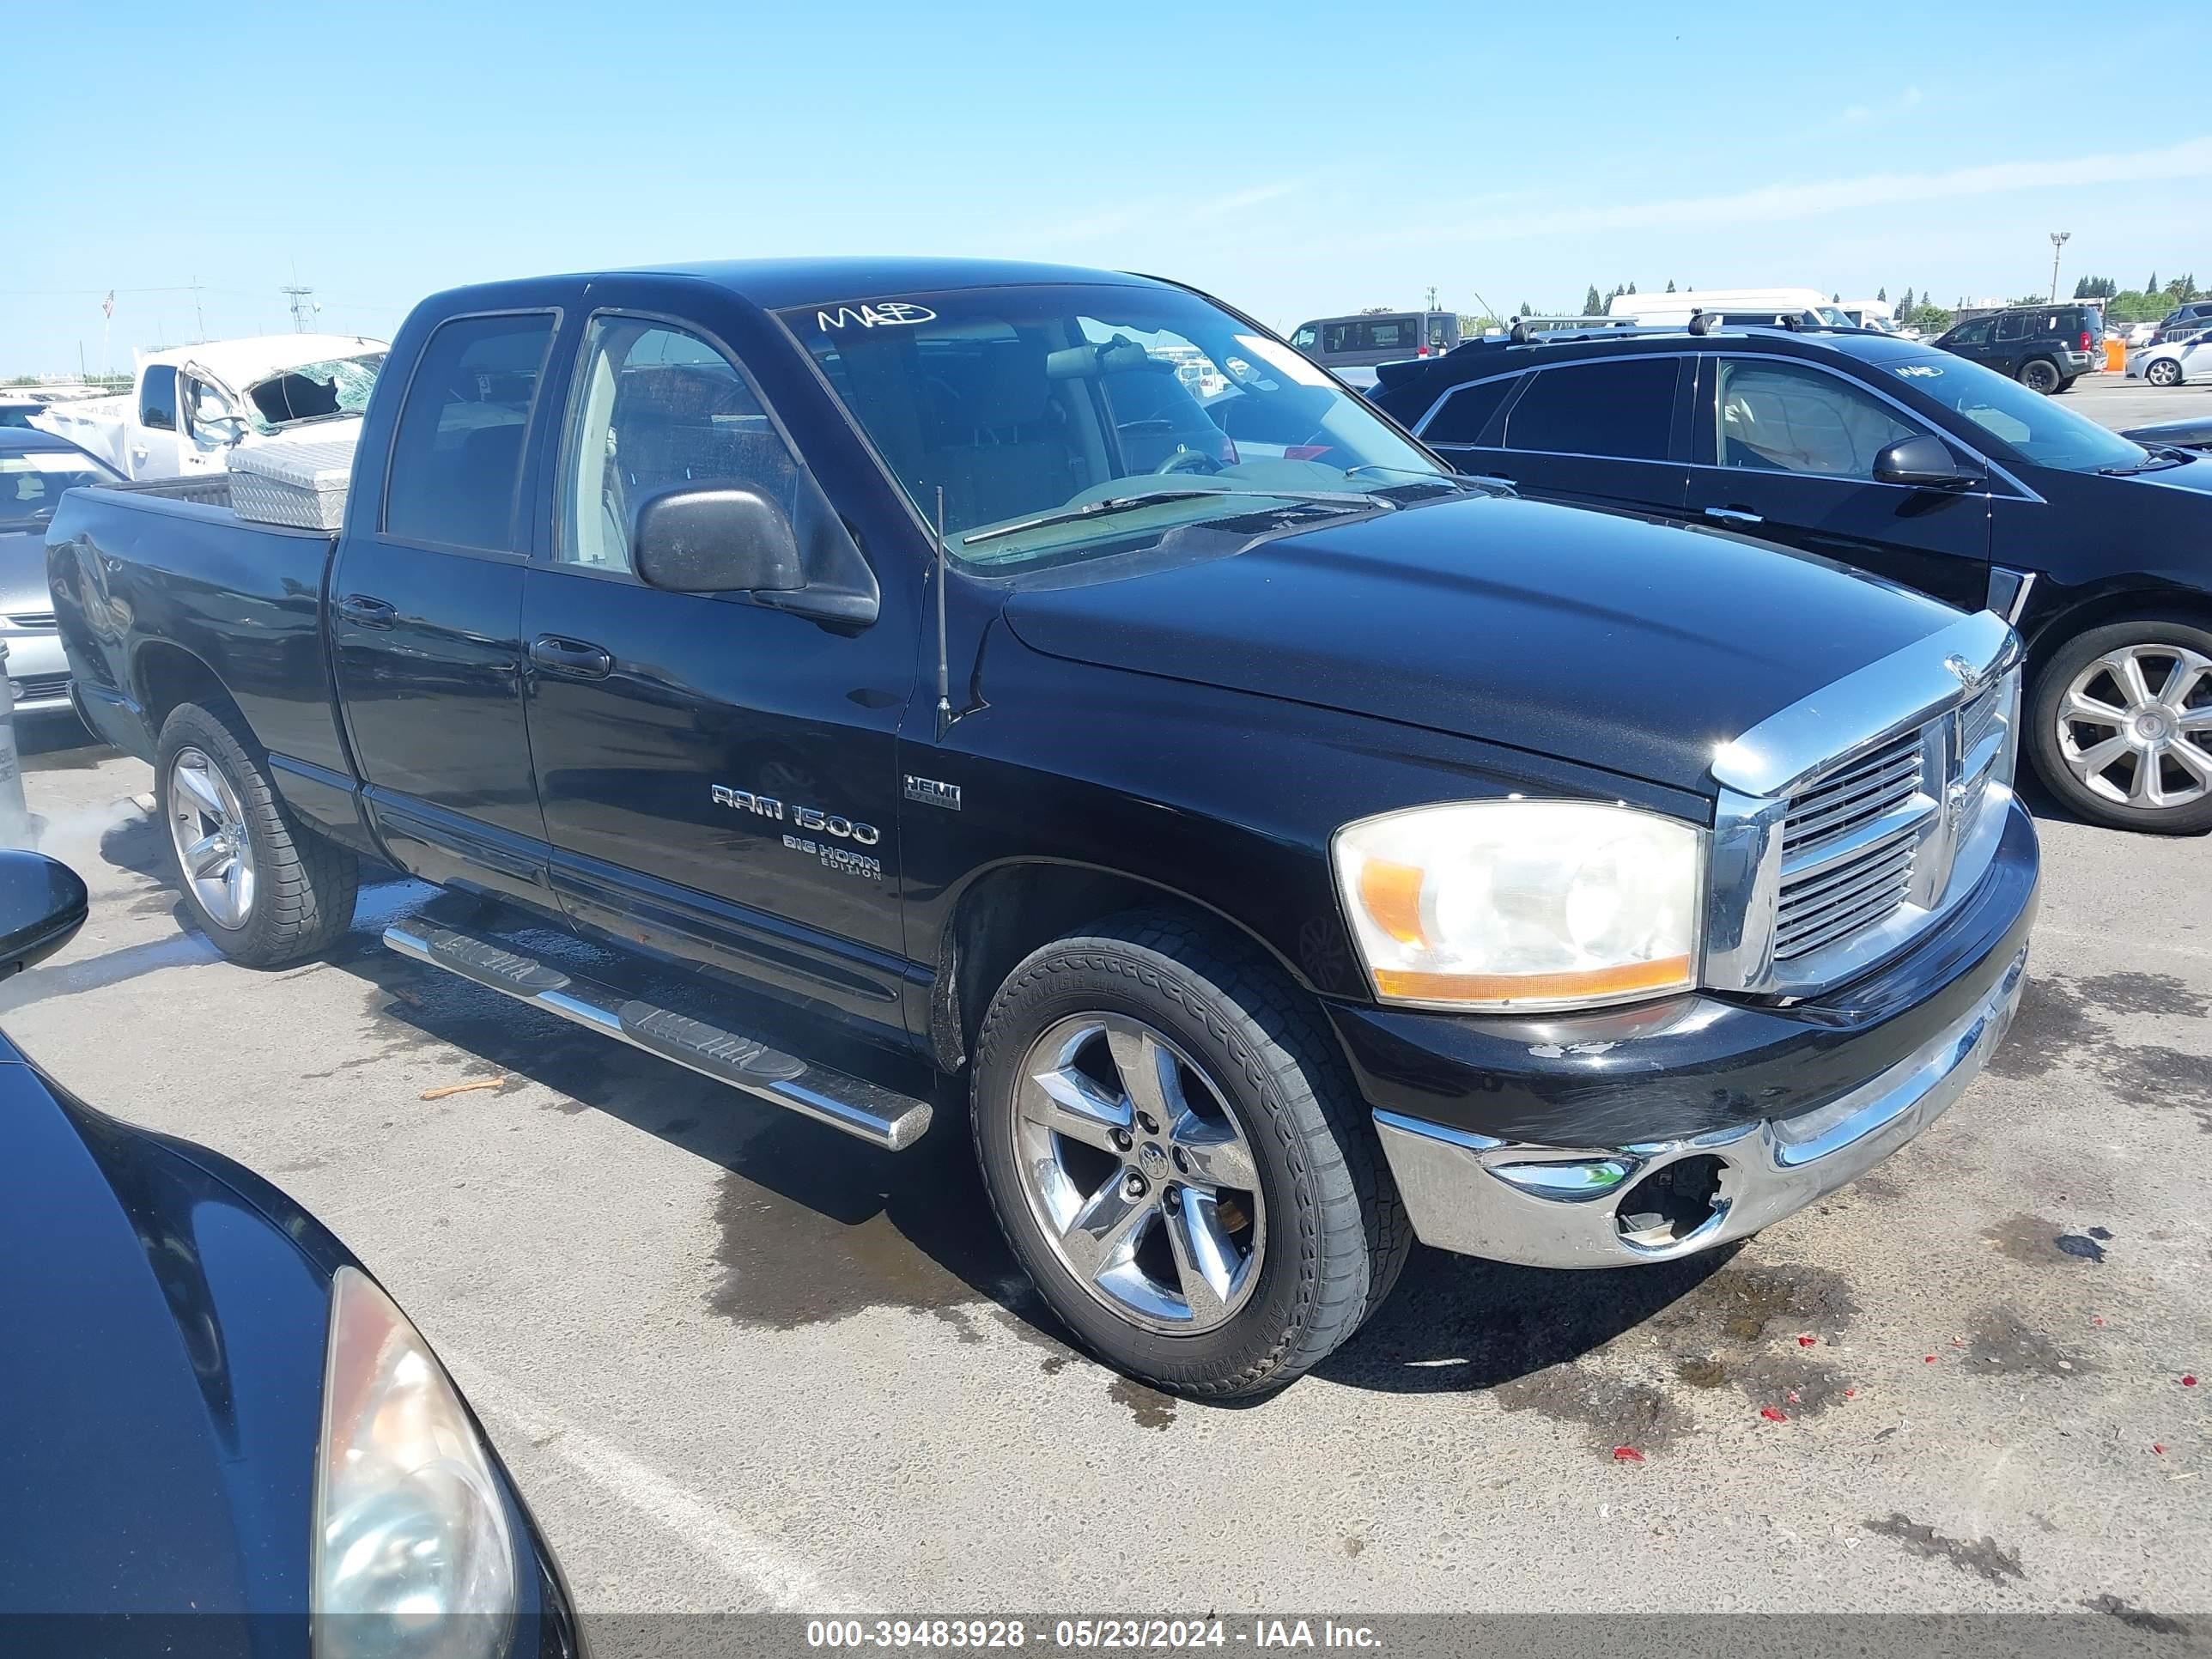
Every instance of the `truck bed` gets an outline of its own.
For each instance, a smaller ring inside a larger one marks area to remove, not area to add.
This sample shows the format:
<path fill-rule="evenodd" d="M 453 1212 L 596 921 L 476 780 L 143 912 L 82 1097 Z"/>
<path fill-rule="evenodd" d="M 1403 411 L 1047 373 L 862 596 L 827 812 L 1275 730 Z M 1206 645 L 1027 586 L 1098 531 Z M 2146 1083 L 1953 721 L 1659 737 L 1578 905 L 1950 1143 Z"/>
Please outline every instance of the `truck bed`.
<path fill-rule="evenodd" d="M 64 495 L 47 534 L 49 580 L 85 717 L 108 739 L 146 759 L 170 707 L 226 690 L 269 753 L 281 787 L 293 799 L 295 780 L 344 782 L 351 775 L 337 720 L 320 606 L 336 535 L 242 520 L 230 508 L 228 474 L 74 489 Z M 327 794 L 302 782 L 302 797 Z"/>

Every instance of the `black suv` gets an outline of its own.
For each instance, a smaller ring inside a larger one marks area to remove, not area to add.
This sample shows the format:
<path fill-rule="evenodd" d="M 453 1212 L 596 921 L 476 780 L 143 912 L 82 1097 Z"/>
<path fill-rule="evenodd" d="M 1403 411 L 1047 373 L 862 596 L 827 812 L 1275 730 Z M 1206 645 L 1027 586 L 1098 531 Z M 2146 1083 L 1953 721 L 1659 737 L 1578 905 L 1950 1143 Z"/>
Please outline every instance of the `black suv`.
<path fill-rule="evenodd" d="M 2014 623 L 2031 646 L 2027 750 L 2046 785 L 2082 816 L 2112 825 L 2172 833 L 2212 829 L 2212 458 L 2124 439 L 1992 372 L 1928 346 L 1862 331 L 1653 331 L 1609 329 L 1467 345 L 1431 362 L 1385 365 L 1372 400 L 1461 468 L 1551 500 L 1681 518 L 1817 554 L 1972 609 L 1990 608 Z"/>
<path fill-rule="evenodd" d="M 2012 307 L 1960 323 L 1934 342 L 1935 345 L 2008 375 L 2036 392 L 2048 394 L 2064 392 L 2083 374 L 2095 370 L 2104 331 L 2101 314 L 2094 307 L 2063 303 L 2036 307 Z"/>

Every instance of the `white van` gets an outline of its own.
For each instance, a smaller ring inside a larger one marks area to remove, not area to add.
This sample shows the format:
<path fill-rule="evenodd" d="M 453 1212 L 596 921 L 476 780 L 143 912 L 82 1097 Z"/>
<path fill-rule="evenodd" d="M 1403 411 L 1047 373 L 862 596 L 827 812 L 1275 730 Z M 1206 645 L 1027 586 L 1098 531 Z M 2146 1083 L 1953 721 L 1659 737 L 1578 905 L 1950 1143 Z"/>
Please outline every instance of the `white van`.
<path fill-rule="evenodd" d="M 1699 311 L 1723 323 L 1741 325 L 1781 325 L 1787 319 L 1818 325 L 1853 326 L 1844 312 L 1816 290 L 1804 288 L 1771 288 L 1768 289 L 1713 289 L 1659 295 L 1624 295 L 1613 296 L 1607 307 L 1607 315 L 1638 324 L 1663 325 L 1685 324 Z"/>

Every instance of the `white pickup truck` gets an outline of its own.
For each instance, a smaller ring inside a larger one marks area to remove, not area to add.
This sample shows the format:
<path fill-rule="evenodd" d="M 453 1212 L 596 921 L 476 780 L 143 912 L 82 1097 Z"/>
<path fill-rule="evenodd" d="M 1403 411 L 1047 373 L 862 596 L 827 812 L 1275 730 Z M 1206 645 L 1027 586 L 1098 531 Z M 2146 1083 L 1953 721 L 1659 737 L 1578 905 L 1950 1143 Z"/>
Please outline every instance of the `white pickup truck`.
<path fill-rule="evenodd" d="M 76 442 L 135 480 L 224 471 L 235 447 L 321 421 L 358 419 L 387 349 L 385 343 L 361 337 L 295 333 L 205 343 L 137 355 L 132 391 L 113 397 L 55 404 L 32 418 L 33 424 Z"/>

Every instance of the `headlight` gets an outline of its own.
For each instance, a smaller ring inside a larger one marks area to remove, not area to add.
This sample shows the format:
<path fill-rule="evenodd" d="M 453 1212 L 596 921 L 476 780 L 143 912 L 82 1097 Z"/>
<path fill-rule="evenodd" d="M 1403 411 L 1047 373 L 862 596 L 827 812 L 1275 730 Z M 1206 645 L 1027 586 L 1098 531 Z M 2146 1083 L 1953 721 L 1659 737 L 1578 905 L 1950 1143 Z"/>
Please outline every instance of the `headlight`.
<path fill-rule="evenodd" d="M 311 1601 L 315 1659 L 481 1659 L 505 1650 L 515 1603 L 516 1566 L 506 1504 L 467 1413 L 434 1355 L 394 1304 L 360 1271 L 343 1267 L 333 1280 L 315 1495 Z"/>
<path fill-rule="evenodd" d="M 1553 1009 L 1622 1001 L 1689 988 L 1696 983 L 1703 836 L 1693 825 L 1630 808 L 1592 804 L 1511 800 L 1441 805 L 1393 813 L 1346 826 L 1332 845 L 1336 880 L 1377 997 L 1386 1001 L 1454 1008 Z"/>

